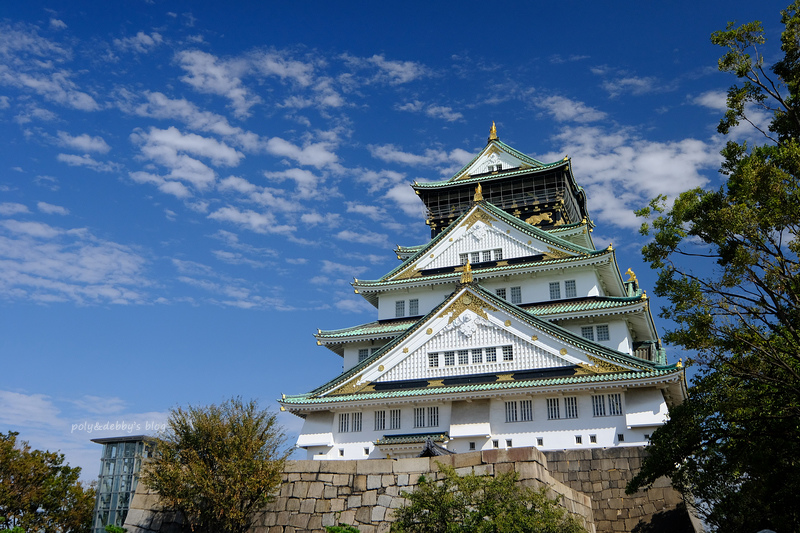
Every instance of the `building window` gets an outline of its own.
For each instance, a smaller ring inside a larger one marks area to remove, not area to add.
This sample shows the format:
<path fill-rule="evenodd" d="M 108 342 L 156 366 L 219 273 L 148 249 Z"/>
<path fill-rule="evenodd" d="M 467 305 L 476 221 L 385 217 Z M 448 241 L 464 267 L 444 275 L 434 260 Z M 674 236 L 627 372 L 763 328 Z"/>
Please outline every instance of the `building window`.
<path fill-rule="evenodd" d="M 428 427 L 435 427 L 439 425 L 439 416 L 438 405 L 433 407 L 428 407 Z"/>
<path fill-rule="evenodd" d="M 459 350 L 458 353 L 458 364 L 461 365 L 465 365 L 469 364 L 469 351 L 467 350 Z"/>
<path fill-rule="evenodd" d="M 582 444 L 582 436 L 580 435 L 575 435 L 575 443 L 578 444 Z"/>
<path fill-rule="evenodd" d="M 520 404 L 520 421 L 533 421 L 533 416 L 532 401 L 530 400 L 524 400 L 519 402 Z"/>
<path fill-rule="evenodd" d="M 597 341 L 606 341 L 610 340 L 609 328 L 608 325 L 598 325 L 596 327 Z"/>
<path fill-rule="evenodd" d="M 414 427 L 417 428 L 425 427 L 425 408 L 414 408 Z"/>
<path fill-rule="evenodd" d="M 469 261 L 469 254 L 467 253 L 460 253 L 459 256 L 460 264 L 462 265 L 466 265 Z"/>
<path fill-rule="evenodd" d="M 339 455 L 340 457 L 344 457 L 345 453 L 344 449 L 339 449 Z"/>
<path fill-rule="evenodd" d="M 577 397 L 573 396 L 564 398 L 565 410 L 565 418 L 578 418 Z"/>
<path fill-rule="evenodd" d="M 445 366 L 454 366 L 455 364 L 455 352 L 451 351 L 447 351 L 449 352 L 444 352 Z"/>
<path fill-rule="evenodd" d="M 439 354 L 437 353 L 429 353 L 428 355 L 429 363 L 429 367 L 431 368 L 435 368 L 439 366 Z"/>
<path fill-rule="evenodd" d="M 396 310 L 395 308 L 396 317 L 401 317 L 405 316 L 405 301 L 403 300 L 399 300 L 401 301 L 396 301 Z"/>
<path fill-rule="evenodd" d="M 472 352 L 472 363 L 475 364 L 481 363 L 483 362 L 482 349 L 473 349 Z"/>
<path fill-rule="evenodd" d="M 366 447 L 362 450 L 364 450 L 364 455 L 367 456 L 369 455 L 369 449 L 370 448 Z"/>
<path fill-rule="evenodd" d="M 386 412 L 382 410 L 383 411 L 376 411 L 374 414 L 374 431 L 380 431 L 385 430 Z"/>
<path fill-rule="evenodd" d="M 617 434 L 618 442 L 624 442 L 625 438 L 624 439 L 624 434 Z"/>
<path fill-rule="evenodd" d="M 362 412 L 357 412 L 352 414 L 351 427 L 352 432 L 362 432 Z"/>
<path fill-rule="evenodd" d="M 622 415 L 622 408 L 621 395 L 618 393 L 614 394 L 608 394 L 608 400 L 609 416 L 617 416 Z"/>
<path fill-rule="evenodd" d="M 507 448 L 511 448 L 512 446 L 512 440 L 510 439 L 506 439 L 506 446 Z"/>
<path fill-rule="evenodd" d="M 414 427 L 416 428 L 433 427 L 438 426 L 438 407 L 429 407 L 427 408 L 414 408 Z M 427 412 L 427 420 L 426 417 L 426 410 Z"/>
<path fill-rule="evenodd" d="M 390 429 L 401 429 L 401 409 L 391 409 L 390 412 Z"/>
<path fill-rule="evenodd" d="M 507 423 L 512 422 L 517 422 L 518 420 L 517 402 L 505 402 L 505 420 Z"/>
<path fill-rule="evenodd" d="M 590 435 L 590 443 L 595 444 L 597 443 L 597 436 L 595 435 Z"/>
<path fill-rule="evenodd" d="M 599 417 L 606 416 L 605 400 L 605 396 L 601 395 L 596 396 L 592 396 L 593 414 L 594 417 Z"/>
<path fill-rule="evenodd" d="M 492 347 L 488 347 L 490 348 L 486 348 L 486 362 L 496 362 L 496 348 Z"/>
<path fill-rule="evenodd" d="M 537 437 L 537 446 L 543 446 L 543 437 Z"/>
<path fill-rule="evenodd" d="M 350 413 L 339 413 L 339 432 L 342 433 L 349 432 L 349 421 Z"/>
<path fill-rule="evenodd" d="M 476 449 L 476 443 L 474 442 L 469 442 L 469 450 L 472 451 Z"/>
<path fill-rule="evenodd" d="M 594 330 L 593 326 L 582 326 L 581 329 L 581 336 L 586 339 L 593 341 L 594 341 Z"/>
<path fill-rule="evenodd" d="M 518 287 L 511 287 L 510 292 L 511 290 L 511 303 L 515 304 L 519 304 L 522 302 L 521 293 L 521 287 L 517 286 Z"/>
<path fill-rule="evenodd" d="M 472 252 L 470 255 L 470 262 L 474 264 L 475 263 L 479 263 L 481 254 L 480 252 Z"/>
<path fill-rule="evenodd" d="M 419 314 L 419 300 L 417 299 L 410 299 L 409 302 L 409 315 L 411 316 L 415 316 Z"/>
<path fill-rule="evenodd" d="M 494 249 L 493 252 L 494 259 L 495 261 L 499 261 L 503 259 L 503 254 L 502 249 Z"/>
<path fill-rule="evenodd" d="M 503 357 L 503 361 L 512 361 L 513 359 L 513 347 L 511 346 L 503 346 L 502 349 Z"/>
<path fill-rule="evenodd" d="M 358 362 L 361 362 L 368 358 L 370 354 L 369 349 L 359 349 L 358 352 Z"/>
<path fill-rule="evenodd" d="M 549 286 L 550 300 L 556 300 L 561 299 L 560 282 L 550 282 Z"/>
<path fill-rule="evenodd" d="M 547 401 L 548 419 L 553 420 L 560 419 L 560 413 L 559 398 L 548 398 Z"/>
<path fill-rule="evenodd" d="M 576 282 L 575 280 L 567 280 L 564 282 L 565 294 L 565 298 L 573 298 L 577 297 Z"/>
<path fill-rule="evenodd" d="M 492 442 L 493 448 L 499 448 L 499 440 L 493 440 Z"/>
<path fill-rule="evenodd" d="M 506 289 L 504 288 L 500 288 L 495 291 L 497 296 L 503 299 L 506 299 Z"/>
<path fill-rule="evenodd" d="M 487 250 L 488 251 L 483 251 L 482 254 L 483 262 L 490 262 L 492 259 L 492 252 Z"/>

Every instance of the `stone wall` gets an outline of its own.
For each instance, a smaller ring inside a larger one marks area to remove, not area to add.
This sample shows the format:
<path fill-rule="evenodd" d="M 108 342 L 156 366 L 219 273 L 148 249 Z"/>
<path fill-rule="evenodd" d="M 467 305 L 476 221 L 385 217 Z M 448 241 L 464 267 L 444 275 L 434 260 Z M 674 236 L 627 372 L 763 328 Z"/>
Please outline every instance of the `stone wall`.
<path fill-rule="evenodd" d="M 516 470 L 522 483 L 534 487 L 549 486 L 552 495 L 561 494 L 563 506 L 583 519 L 589 531 L 600 533 L 622 531 L 655 532 L 681 532 L 674 517 L 687 521 L 687 512 L 680 510 L 680 496 L 665 483 L 647 492 L 629 496 L 624 495 L 624 485 L 641 463 L 642 448 L 621 448 L 541 453 L 537 448 L 512 448 L 504 450 L 491 450 L 431 458 L 342 461 L 289 461 L 286 465 L 282 484 L 273 503 L 256 517 L 253 533 L 292 533 L 302 531 L 323 531 L 327 525 L 355 525 L 362 533 L 382 533 L 389 530 L 394 510 L 404 505 L 405 499 L 400 496 L 401 490 L 412 491 L 420 475 L 440 477 L 437 461 L 452 466 L 461 474 L 472 472 L 489 475 Z M 129 533 L 182 533 L 182 527 L 176 517 L 159 509 L 157 495 L 150 493 L 140 484 L 125 523 Z"/>

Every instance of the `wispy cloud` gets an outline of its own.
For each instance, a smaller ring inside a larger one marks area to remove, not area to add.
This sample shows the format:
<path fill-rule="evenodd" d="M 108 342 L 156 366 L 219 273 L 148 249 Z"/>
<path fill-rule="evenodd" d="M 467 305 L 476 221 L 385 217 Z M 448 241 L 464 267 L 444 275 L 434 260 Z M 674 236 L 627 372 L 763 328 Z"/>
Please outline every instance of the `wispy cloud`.
<path fill-rule="evenodd" d="M 87 134 L 83 134 L 76 136 L 72 136 L 64 131 L 58 131 L 58 144 L 63 147 L 72 148 L 86 153 L 90 152 L 105 153 L 109 152 L 111 148 L 101 136 L 91 136 Z"/>

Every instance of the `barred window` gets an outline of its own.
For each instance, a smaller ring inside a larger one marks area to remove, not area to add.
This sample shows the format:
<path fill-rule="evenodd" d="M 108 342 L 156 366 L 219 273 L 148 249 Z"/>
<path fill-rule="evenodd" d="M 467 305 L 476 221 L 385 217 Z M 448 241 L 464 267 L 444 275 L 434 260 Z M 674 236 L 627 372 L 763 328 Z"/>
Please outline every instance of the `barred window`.
<path fill-rule="evenodd" d="M 430 368 L 434 368 L 439 366 L 439 354 L 437 353 L 429 353 L 428 356 L 429 362 L 428 360 L 429 366 Z"/>
<path fill-rule="evenodd" d="M 479 263 L 481 254 L 480 252 L 472 252 L 470 255 L 470 262 L 473 263 Z"/>
<path fill-rule="evenodd" d="M 622 408 L 621 395 L 618 393 L 614 394 L 608 394 L 608 408 L 610 416 L 615 416 L 622 415 Z"/>
<path fill-rule="evenodd" d="M 505 420 L 508 424 L 508 422 L 518 422 L 517 402 L 505 402 Z"/>
<path fill-rule="evenodd" d="M 401 409 L 391 409 L 390 412 L 390 429 L 401 429 Z"/>
<path fill-rule="evenodd" d="M 610 340 L 609 328 L 608 325 L 598 325 L 596 327 L 597 341 L 606 341 Z"/>
<path fill-rule="evenodd" d="M 515 304 L 519 304 L 522 302 L 521 291 L 521 287 L 517 286 L 518 287 L 511 287 L 510 292 L 511 290 L 511 303 Z"/>
<path fill-rule="evenodd" d="M 503 259 L 503 254 L 502 249 L 494 249 L 493 252 L 494 259 L 495 261 L 499 261 Z"/>
<path fill-rule="evenodd" d="M 357 413 L 352 413 L 351 430 L 353 432 L 362 432 L 362 412 L 355 412 Z"/>
<path fill-rule="evenodd" d="M 497 296 L 503 299 L 506 299 L 506 289 L 504 288 L 499 288 L 495 290 Z"/>
<path fill-rule="evenodd" d="M 560 418 L 560 413 L 559 398 L 547 398 L 548 419 L 552 420 Z"/>
<path fill-rule="evenodd" d="M 557 300 L 561 298 L 560 282 L 550 282 L 549 286 L 550 300 Z"/>
<path fill-rule="evenodd" d="M 411 316 L 415 316 L 419 314 L 419 300 L 417 299 L 410 299 L 409 302 L 409 315 Z"/>
<path fill-rule="evenodd" d="M 491 251 L 483 251 L 482 253 L 482 257 L 484 262 L 488 262 L 492 260 L 492 255 Z"/>
<path fill-rule="evenodd" d="M 478 349 L 474 349 L 470 352 L 472 352 L 472 363 L 475 364 L 482 363 L 483 361 L 483 350 L 479 348 Z"/>
<path fill-rule="evenodd" d="M 573 396 L 564 398 L 565 410 L 565 418 L 578 418 L 577 397 Z"/>
<path fill-rule="evenodd" d="M 532 400 L 523 400 L 519 402 L 520 412 L 520 421 L 532 421 L 533 417 Z"/>
<path fill-rule="evenodd" d="M 513 346 L 503 346 L 502 349 L 503 357 L 503 361 L 512 361 L 513 359 Z"/>
<path fill-rule="evenodd" d="M 339 413 L 339 432 L 344 433 L 349 431 L 349 419 L 350 413 Z"/>
<path fill-rule="evenodd" d="M 461 265 L 465 265 L 468 263 L 469 259 L 469 254 L 467 253 L 460 253 L 459 256 L 460 263 Z"/>
<path fill-rule="evenodd" d="M 370 354 L 369 349 L 359 349 L 358 352 L 358 361 L 361 362 L 368 358 Z"/>
<path fill-rule="evenodd" d="M 461 365 L 465 365 L 469 364 L 469 351 L 467 350 L 459 350 L 458 353 L 458 364 Z"/>
<path fill-rule="evenodd" d="M 581 336 L 589 340 L 594 340 L 594 328 L 591 326 L 584 326 L 582 327 L 581 328 Z"/>
<path fill-rule="evenodd" d="M 434 427 L 439 425 L 439 409 L 437 405 L 433 407 L 428 407 L 428 427 Z"/>
<path fill-rule="evenodd" d="M 599 417 L 606 416 L 605 399 L 605 395 L 599 395 L 595 396 L 592 396 L 593 414 L 594 417 Z"/>
<path fill-rule="evenodd" d="M 486 362 L 496 362 L 496 348 L 492 347 L 489 347 L 485 349 L 486 353 Z"/>
<path fill-rule="evenodd" d="M 385 430 L 386 414 L 387 413 L 383 410 L 379 411 L 375 411 L 374 416 L 374 431 L 380 431 Z"/>
<path fill-rule="evenodd" d="M 578 444 L 582 444 L 582 436 L 580 435 L 575 435 L 575 443 Z"/>
<path fill-rule="evenodd" d="M 565 297 L 569 298 L 573 298 L 577 297 L 576 282 L 575 280 L 567 280 L 564 282 L 565 292 Z"/>
<path fill-rule="evenodd" d="M 403 300 L 399 300 L 401 301 L 396 301 L 396 317 L 401 317 L 405 316 L 405 301 Z"/>
<path fill-rule="evenodd" d="M 455 364 L 455 352 L 451 351 L 447 351 L 449 352 L 444 352 L 445 366 L 454 366 Z"/>
<path fill-rule="evenodd" d="M 425 427 L 425 408 L 414 408 L 414 428 L 420 428 Z"/>

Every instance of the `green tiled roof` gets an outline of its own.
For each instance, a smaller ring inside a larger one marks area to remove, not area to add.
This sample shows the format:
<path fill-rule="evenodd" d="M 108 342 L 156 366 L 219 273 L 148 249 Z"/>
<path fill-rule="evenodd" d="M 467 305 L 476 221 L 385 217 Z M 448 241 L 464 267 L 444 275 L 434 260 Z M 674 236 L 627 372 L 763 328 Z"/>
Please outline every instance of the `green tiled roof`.
<path fill-rule="evenodd" d="M 611 382 L 616 381 L 628 381 L 666 376 L 682 372 L 682 368 L 673 365 L 668 367 L 656 368 L 649 371 L 579 375 L 563 377 L 517 381 L 509 381 L 460 385 L 419 389 L 405 389 L 389 391 L 380 391 L 321 397 L 315 397 L 310 394 L 287 396 L 280 402 L 287 405 L 308 405 L 357 401 L 444 395 L 453 393 L 494 391 L 582 384 Z"/>
<path fill-rule="evenodd" d="M 411 320 L 404 320 L 382 323 L 377 321 L 342 329 L 334 330 L 322 330 L 314 336 L 320 339 L 329 339 L 345 337 L 362 336 L 386 334 L 390 335 L 399 333 L 405 331 L 415 323 L 417 319 Z"/>
<path fill-rule="evenodd" d="M 447 433 L 420 433 L 418 434 L 386 435 L 374 442 L 377 445 L 408 444 L 422 443 L 426 442 L 429 438 L 435 442 L 441 442 L 449 440 L 449 437 Z"/>
<path fill-rule="evenodd" d="M 550 303 L 536 304 L 521 306 L 527 312 L 537 316 L 575 312 L 595 311 L 602 310 L 624 308 L 643 301 L 641 295 L 630 297 L 606 297 L 594 299 L 583 299 L 572 301 L 562 301 Z"/>

